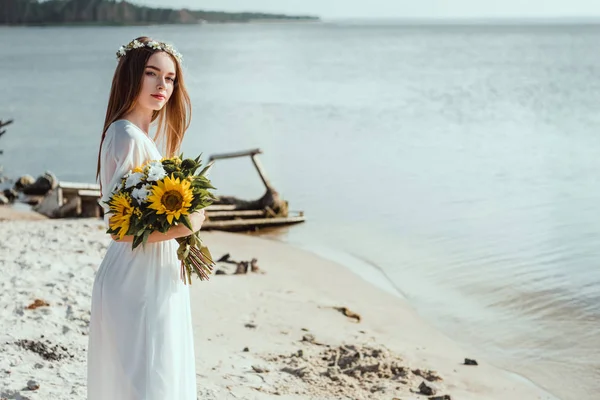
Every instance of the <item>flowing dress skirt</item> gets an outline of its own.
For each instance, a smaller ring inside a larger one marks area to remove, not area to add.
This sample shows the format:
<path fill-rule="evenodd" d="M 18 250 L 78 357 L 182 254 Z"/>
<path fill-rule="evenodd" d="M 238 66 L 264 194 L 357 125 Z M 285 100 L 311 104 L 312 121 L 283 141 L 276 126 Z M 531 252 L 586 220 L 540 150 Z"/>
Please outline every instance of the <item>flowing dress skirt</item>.
<path fill-rule="evenodd" d="M 131 250 L 131 243 L 112 241 L 96 275 L 93 288 L 88 352 L 88 400 L 197 400 L 194 346 L 188 286 L 184 285 L 179 276 L 179 262 L 176 255 L 177 243 L 173 240 L 154 243 Z"/>

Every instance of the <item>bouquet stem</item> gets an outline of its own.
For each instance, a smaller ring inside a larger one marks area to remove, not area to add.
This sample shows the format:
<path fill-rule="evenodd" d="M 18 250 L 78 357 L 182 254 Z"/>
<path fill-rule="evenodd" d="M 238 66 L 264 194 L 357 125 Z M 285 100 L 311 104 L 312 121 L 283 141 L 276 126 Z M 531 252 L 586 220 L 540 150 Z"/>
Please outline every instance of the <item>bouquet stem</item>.
<path fill-rule="evenodd" d="M 178 258 L 181 262 L 181 278 L 185 284 L 192 284 L 192 274 L 196 274 L 201 281 L 208 280 L 209 276 L 212 272 L 215 265 L 209 250 L 202 242 L 197 232 L 189 236 L 176 239 L 179 244 L 177 252 Z"/>

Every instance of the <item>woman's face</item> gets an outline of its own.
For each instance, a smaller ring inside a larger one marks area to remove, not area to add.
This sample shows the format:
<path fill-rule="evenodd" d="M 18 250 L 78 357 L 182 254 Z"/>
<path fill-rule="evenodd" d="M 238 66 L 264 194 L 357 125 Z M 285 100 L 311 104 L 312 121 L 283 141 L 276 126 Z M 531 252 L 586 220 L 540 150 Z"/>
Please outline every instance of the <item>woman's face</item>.
<path fill-rule="evenodd" d="M 176 74 L 175 64 L 171 57 L 166 52 L 156 52 L 149 58 L 145 68 L 142 83 L 142 88 L 137 100 L 137 105 L 150 110 L 160 110 L 167 102 L 170 98 L 173 92 L 175 84 Z"/>

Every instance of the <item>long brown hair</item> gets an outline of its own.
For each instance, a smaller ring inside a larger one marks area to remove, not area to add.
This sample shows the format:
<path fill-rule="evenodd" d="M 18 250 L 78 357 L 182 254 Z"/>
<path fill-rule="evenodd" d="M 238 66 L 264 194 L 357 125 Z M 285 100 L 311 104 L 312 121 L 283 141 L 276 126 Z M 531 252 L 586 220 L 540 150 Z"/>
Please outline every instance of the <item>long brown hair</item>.
<path fill-rule="evenodd" d="M 112 123 L 122 118 L 134 109 L 136 101 L 141 89 L 145 68 L 149 58 L 158 50 L 145 46 L 130 50 L 120 58 L 113 77 L 101 140 L 99 148 L 96 179 L 98 180 L 100 172 L 101 154 L 102 145 L 109 127 Z M 185 87 L 181 65 L 177 59 L 167 52 L 171 57 L 175 65 L 176 79 L 172 94 L 165 106 L 159 111 L 153 111 L 152 122 L 157 121 L 156 140 L 164 138 L 166 145 L 166 157 L 174 156 L 178 152 L 185 133 L 189 127 L 191 119 L 191 102 L 187 91 Z M 136 39 L 140 43 L 152 42 L 151 38 L 143 36 Z"/>

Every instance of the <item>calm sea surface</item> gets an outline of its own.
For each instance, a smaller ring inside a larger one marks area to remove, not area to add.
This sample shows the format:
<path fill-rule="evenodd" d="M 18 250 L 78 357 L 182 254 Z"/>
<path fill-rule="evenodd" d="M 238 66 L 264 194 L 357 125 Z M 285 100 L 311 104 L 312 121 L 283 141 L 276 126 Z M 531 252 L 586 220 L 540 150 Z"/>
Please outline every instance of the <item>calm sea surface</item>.
<path fill-rule="evenodd" d="M 306 211 L 308 222 L 285 231 L 277 237 L 347 264 L 363 276 L 405 296 L 429 322 L 494 364 L 520 374 L 565 400 L 599 399 L 600 384 L 600 51 L 600 26 L 411 26 L 328 23 L 324 24 L 64 28 L 0 28 L 0 119 L 16 119 L 0 143 L 5 152 L 0 161 L 9 177 L 53 171 L 61 180 L 94 181 L 97 150 L 117 48 L 142 33 L 173 42 L 184 55 L 187 83 L 193 102 L 193 124 L 183 144 L 187 155 L 218 153 L 260 147 L 266 152 L 261 158 L 272 181 L 293 208 Z M 222 193 L 252 198 L 262 195 L 263 186 L 248 159 L 218 162 L 211 177 Z"/>

